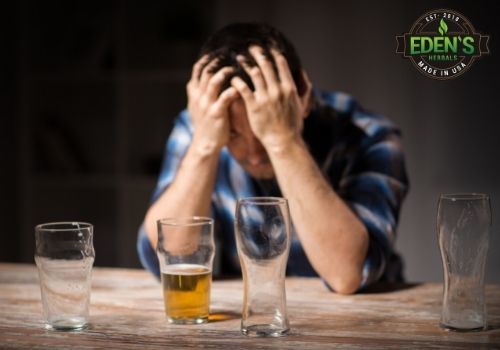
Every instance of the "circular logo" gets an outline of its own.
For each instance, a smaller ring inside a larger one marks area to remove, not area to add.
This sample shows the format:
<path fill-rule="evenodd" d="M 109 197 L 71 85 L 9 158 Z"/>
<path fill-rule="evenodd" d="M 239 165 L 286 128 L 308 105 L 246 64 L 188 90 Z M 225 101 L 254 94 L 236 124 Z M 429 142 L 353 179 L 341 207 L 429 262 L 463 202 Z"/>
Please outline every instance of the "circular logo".
<path fill-rule="evenodd" d="M 414 23 L 409 33 L 396 37 L 398 46 L 396 52 L 409 59 L 418 70 L 423 74 L 434 79 L 445 80 L 460 76 L 470 68 L 475 60 L 483 55 L 489 53 L 488 44 L 489 36 L 478 33 L 468 19 L 456 11 L 445 9 L 440 9 L 426 12 Z"/>

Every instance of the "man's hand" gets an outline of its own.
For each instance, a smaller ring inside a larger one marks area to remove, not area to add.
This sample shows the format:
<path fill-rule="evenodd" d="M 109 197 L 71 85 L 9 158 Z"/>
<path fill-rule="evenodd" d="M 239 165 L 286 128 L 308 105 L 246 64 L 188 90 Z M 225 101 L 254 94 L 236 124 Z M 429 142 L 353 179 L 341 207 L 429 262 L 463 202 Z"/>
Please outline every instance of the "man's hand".
<path fill-rule="evenodd" d="M 202 153 L 211 154 L 218 151 L 227 144 L 229 137 L 228 107 L 238 96 L 237 92 L 233 87 L 229 87 L 218 96 L 219 91 L 225 78 L 233 69 L 232 67 L 224 67 L 214 73 L 210 72 L 217 63 L 216 59 L 208 62 L 208 56 L 203 56 L 193 67 L 191 78 L 187 85 L 188 109 L 193 122 L 194 130 L 193 142 Z"/>
<path fill-rule="evenodd" d="M 204 56 L 194 65 L 191 78 L 187 85 L 188 108 L 194 128 L 193 142 L 191 143 L 176 172 L 174 179 L 149 209 L 144 220 L 145 229 L 152 246 L 156 247 L 158 241 L 156 223 L 159 218 L 166 217 L 206 216 L 210 215 L 211 198 L 214 188 L 217 171 L 220 149 L 228 142 L 229 136 L 228 108 L 232 100 L 240 96 L 232 86 L 219 95 L 223 81 L 232 68 L 224 67 L 214 74 L 211 72 L 216 62 L 208 62 L 208 57 Z"/>
<path fill-rule="evenodd" d="M 255 87 L 254 93 L 240 77 L 234 77 L 231 82 L 245 101 L 250 126 L 253 132 L 267 150 L 280 149 L 291 141 L 300 139 L 304 119 L 307 113 L 307 108 L 311 91 L 311 84 L 304 72 L 304 80 L 307 86 L 305 93 L 300 97 L 285 57 L 276 50 L 271 50 L 278 72 L 277 76 L 270 61 L 263 55 L 261 47 L 253 46 L 249 50 L 257 63 L 256 67 L 249 67 L 242 56 L 237 59 L 249 75 Z"/>

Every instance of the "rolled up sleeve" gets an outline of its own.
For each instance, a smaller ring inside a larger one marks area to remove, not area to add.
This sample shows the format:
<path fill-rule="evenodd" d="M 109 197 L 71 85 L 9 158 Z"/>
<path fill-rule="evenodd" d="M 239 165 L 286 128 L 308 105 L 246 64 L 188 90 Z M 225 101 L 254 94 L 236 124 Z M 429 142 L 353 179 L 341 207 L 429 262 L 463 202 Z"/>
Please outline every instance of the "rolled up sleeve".
<path fill-rule="evenodd" d="M 408 190 L 408 180 L 405 168 L 405 163 L 399 131 L 395 129 L 384 130 L 369 138 L 354 161 L 350 171 L 341 181 L 339 192 L 342 197 L 365 226 L 369 234 L 369 246 L 362 273 L 361 289 L 378 280 L 384 273 L 394 251 L 394 246 L 399 215 L 403 200 Z M 394 278 L 391 276 L 386 276 L 389 281 Z"/>

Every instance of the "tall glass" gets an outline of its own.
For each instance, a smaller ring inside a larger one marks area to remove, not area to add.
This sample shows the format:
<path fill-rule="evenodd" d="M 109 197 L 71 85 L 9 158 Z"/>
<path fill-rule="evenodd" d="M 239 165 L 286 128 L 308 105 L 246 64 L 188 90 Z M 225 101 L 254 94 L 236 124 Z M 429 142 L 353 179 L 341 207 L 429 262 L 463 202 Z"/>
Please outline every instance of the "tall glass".
<path fill-rule="evenodd" d="M 41 295 L 46 328 L 58 330 L 78 330 L 88 327 L 91 280 L 91 272 L 95 255 L 93 245 L 93 225 L 80 222 L 58 222 L 38 225 L 35 229 L 35 261 L 38 268 L 41 290 Z"/>
<path fill-rule="evenodd" d="M 213 231 L 213 219 L 204 217 L 188 217 L 184 218 L 169 218 L 158 220 L 158 238 L 157 253 L 160 267 L 166 317 L 169 323 L 178 324 L 198 324 L 208 322 L 209 317 L 210 295 L 213 261 L 215 249 Z"/>
<path fill-rule="evenodd" d="M 444 194 L 440 196 L 438 208 L 437 225 L 438 238 L 444 271 L 444 283 L 442 311 L 440 325 L 444 328 L 457 331 L 465 331 L 482 330 L 487 328 L 487 317 L 484 293 L 484 278 L 491 223 L 491 212 L 489 195 L 472 193 L 470 194 Z"/>
<path fill-rule="evenodd" d="M 241 326 L 242 333 L 248 336 L 281 336 L 289 332 L 289 324 L 286 307 L 285 277 L 287 260 L 290 248 L 290 233 L 291 225 L 287 200 L 283 198 L 269 197 L 256 197 L 237 200 L 235 229 L 238 253 L 241 265 L 244 283 L 244 296 Z"/>

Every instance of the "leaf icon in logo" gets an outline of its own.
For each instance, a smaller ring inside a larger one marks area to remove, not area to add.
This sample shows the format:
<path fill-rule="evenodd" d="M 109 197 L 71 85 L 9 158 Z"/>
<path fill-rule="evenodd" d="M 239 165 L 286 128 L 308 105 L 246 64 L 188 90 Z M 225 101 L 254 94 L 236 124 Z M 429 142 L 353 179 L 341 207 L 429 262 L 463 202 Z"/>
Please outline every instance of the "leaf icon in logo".
<path fill-rule="evenodd" d="M 439 33 L 443 36 L 445 35 L 448 29 L 448 27 L 446 23 L 443 18 L 442 18 L 439 23 L 439 27 L 438 29 Z"/>

